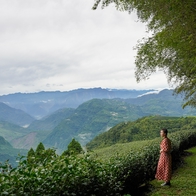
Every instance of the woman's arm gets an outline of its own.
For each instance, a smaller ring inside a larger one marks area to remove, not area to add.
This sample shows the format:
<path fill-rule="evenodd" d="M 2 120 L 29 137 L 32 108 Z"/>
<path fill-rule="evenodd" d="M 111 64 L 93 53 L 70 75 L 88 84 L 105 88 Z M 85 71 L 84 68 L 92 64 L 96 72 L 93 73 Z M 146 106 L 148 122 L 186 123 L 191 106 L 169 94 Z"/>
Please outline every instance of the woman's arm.
<path fill-rule="evenodd" d="M 160 153 L 162 152 L 166 152 L 167 153 L 171 151 L 171 143 L 169 139 L 167 138 L 163 140 L 161 144 L 161 148 Z"/>

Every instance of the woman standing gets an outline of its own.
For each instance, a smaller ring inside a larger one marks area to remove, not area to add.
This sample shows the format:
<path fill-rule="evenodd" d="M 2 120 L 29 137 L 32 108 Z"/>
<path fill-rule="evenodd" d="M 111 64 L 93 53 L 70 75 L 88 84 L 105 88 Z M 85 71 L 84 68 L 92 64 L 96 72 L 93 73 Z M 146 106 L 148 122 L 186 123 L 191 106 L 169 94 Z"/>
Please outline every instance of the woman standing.
<path fill-rule="evenodd" d="M 161 143 L 160 146 L 160 157 L 158 163 L 157 169 L 155 177 L 157 180 L 161 180 L 166 181 L 160 186 L 168 186 L 172 185 L 170 183 L 172 173 L 172 169 L 171 150 L 171 142 L 169 138 L 167 137 L 167 133 L 168 133 L 167 129 L 162 129 L 160 132 L 161 137 L 163 138 Z"/>

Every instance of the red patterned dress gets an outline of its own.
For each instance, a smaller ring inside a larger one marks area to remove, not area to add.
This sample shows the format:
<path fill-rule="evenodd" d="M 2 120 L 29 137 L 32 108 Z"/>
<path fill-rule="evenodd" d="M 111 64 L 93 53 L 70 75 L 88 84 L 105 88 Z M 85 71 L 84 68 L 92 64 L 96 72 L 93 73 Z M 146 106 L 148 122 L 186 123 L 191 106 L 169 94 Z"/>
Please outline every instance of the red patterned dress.
<path fill-rule="evenodd" d="M 167 137 L 163 139 L 160 145 L 161 153 L 160 152 L 160 157 L 158 163 L 157 169 L 155 177 L 158 180 L 164 180 L 165 182 L 169 182 L 171 180 L 172 170 L 172 166 L 171 151 L 171 141 Z"/>

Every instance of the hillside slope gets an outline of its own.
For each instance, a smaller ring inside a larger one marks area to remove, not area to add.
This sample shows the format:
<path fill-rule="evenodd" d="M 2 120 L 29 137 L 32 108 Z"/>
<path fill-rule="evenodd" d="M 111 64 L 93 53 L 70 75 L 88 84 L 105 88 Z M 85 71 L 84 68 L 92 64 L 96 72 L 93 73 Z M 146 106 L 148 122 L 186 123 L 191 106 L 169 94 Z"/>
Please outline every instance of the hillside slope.
<path fill-rule="evenodd" d="M 28 114 L 23 111 L 22 110 L 13 108 L 1 102 L 0 103 L 0 119 L 1 121 L 5 121 L 13 123 L 17 125 L 23 126 L 28 125 L 35 120 L 35 119 Z"/>
<path fill-rule="evenodd" d="M 0 136 L 1 136 L 10 143 L 12 144 L 12 140 L 19 137 L 27 135 L 29 132 L 28 130 L 18 125 L 4 121 L 0 121 Z"/>
<path fill-rule="evenodd" d="M 49 131 L 53 129 L 63 120 L 73 114 L 73 113 L 75 109 L 69 108 L 64 108 L 56 111 L 50 115 L 47 116 L 39 120 L 36 120 L 31 123 L 28 127 L 27 129 L 30 131 L 43 131 L 47 130 Z"/>
<path fill-rule="evenodd" d="M 1 135 L 0 137 L 0 162 L 3 163 L 8 160 L 10 161 L 8 162 L 12 164 L 11 165 L 15 167 L 17 165 L 16 160 L 16 159 L 18 156 L 18 154 L 22 155 L 26 155 L 27 153 L 27 151 L 22 149 L 17 149 L 13 148 L 9 142 L 5 140 Z"/>
<path fill-rule="evenodd" d="M 36 148 L 38 144 L 44 140 L 59 123 L 64 119 L 70 116 L 74 111 L 74 109 L 68 108 L 70 109 L 67 108 L 63 109 L 58 110 L 52 114 L 40 120 L 36 120 L 31 123 L 30 126 L 25 129 L 26 133 L 26 134 L 16 137 L 10 141 L 12 145 L 16 148 L 29 149 L 32 147 L 32 148 Z"/>
<path fill-rule="evenodd" d="M 66 149 L 68 145 L 72 138 L 76 138 L 82 145 L 84 145 L 93 138 L 97 135 L 101 133 L 106 131 L 115 125 L 121 122 L 133 120 L 146 115 L 139 107 L 131 105 L 120 100 L 93 99 L 84 103 L 80 105 L 70 117 L 64 120 L 56 127 L 54 129 L 48 137 L 43 141 L 44 145 L 49 146 L 53 146 L 61 150 Z"/>
<path fill-rule="evenodd" d="M 190 107 L 182 108 L 183 100 L 183 98 L 182 97 L 178 95 L 179 96 L 172 94 L 174 93 L 173 90 L 169 90 L 165 89 L 166 90 L 163 90 L 158 93 L 154 93 L 148 94 L 135 98 L 125 99 L 126 102 L 130 104 L 135 104 L 133 105 L 141 106 L 143 111 L 146 112 L 147 112 L 152 115 L 172 116 L 187 116 L 191 115 L 196 116 L 196 109 Z"/>
<path fill-rule="evenodd" d="M 91 141 L 86 145 L 87 149 L 91 150 L 96 148 L 105 147 L 118 143 L 124 143 L 133 141 L 144 140 L 152 139 L 158 137 L 159 137 L 160 131 L 163 128 L 167 128 L 169 131 L 169 133 L 175 132 L 181 130 L 188 130 L 195 129 L 196 127 L 196 117 L 170 117 L 154 116 L 150 116 L 148 117 L 144 117 L 132 122 L 126 122 L 128 123 L 123 122 L 115 126 L 108 131 L 97 136 Z"/>

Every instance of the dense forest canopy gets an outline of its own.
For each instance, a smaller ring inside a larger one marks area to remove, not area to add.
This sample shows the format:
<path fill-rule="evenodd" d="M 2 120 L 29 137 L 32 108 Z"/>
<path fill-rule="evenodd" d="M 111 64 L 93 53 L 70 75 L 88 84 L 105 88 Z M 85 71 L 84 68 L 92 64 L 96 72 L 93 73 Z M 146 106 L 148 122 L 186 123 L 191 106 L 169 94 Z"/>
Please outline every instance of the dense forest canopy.
<path fill-rule="evenodd" d="M 174 85 L 176 93 L 185 95 L 185 100 L 184 107 L 188 105 L 195 107 L 196 105 L 196 1 L 190 0 L 185 1 L 183 0 L 149 0 L 151 1 L 143 0 L 96 0 L 93 9 L 97 8 L 99 4 L 102 4 L 102 9 L 113 2 L 118 10 L 131 12 L 136 11 L 139 19 L 147 24 L 148 29 L 153 35 L 140 41 L 136 47 L 137 51 L 136 61 L 135 59 L 136 67 L 135 75 L 138 82 L 144 79 L 148 79 L 150 75 L 158 70 L 163 70 L 167 77 L 169 84 Z"/>

